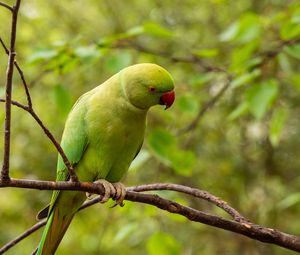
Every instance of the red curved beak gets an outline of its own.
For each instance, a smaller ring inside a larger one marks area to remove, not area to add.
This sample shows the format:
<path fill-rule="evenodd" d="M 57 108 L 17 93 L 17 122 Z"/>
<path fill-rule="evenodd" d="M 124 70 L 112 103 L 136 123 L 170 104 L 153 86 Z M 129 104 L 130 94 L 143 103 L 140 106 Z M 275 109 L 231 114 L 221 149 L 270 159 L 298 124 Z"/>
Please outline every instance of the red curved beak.
<path fill-rule="evenodd" d="M 161 105 L 165 105 L 167 107 L 164 109 L 168 109 L 173 103 L 175 99 L 175 93 L 173 89 L 172 91 L 164 93 L 160 98 L 160 103 Z"/>

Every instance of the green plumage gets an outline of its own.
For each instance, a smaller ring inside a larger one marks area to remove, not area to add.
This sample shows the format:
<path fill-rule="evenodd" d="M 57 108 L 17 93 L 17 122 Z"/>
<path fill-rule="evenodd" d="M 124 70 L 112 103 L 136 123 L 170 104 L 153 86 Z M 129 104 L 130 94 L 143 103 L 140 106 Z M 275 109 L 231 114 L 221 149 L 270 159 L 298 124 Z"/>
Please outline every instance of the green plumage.
<path fill-rule="evenodd" d="M 146 116 L 148 110 L 152 105 L 163 104 L 162 96 L 174 89 L 173 81 L 169 73 L 164 69 L 154 64 L 138 64 L 124 69 L 94 89 L 81 96 L 73 107 L 66 122 L 61 144 L 68 158 L 75 168 L 76 173 L 80 181 L 92 182 L 102 178 L 110 182 L 118 182 L 126 173 L 132 161 L 139 151 L 144 139 Z M 84 192 L 68 191 L 54 191 L 52 197 L 48 214 L 48 220 L 41 239 L 37 253 L 39 255 L 50 255 L 54 254 L 75 213 L 82 204 L 86 197 Z M 59 155 L 57 167 L 57 181 L 64 181 L 68 179 L 68 171 Z"/>

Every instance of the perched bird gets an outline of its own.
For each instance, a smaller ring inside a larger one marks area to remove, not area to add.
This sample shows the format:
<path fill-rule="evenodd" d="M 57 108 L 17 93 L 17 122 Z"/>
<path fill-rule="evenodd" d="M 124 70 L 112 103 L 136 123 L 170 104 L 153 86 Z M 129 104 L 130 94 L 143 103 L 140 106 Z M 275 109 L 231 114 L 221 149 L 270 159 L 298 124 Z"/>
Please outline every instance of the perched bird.
<path fill-rule="evenodd" d="M 125 174 L 133 160 L 139 152 L 143 142 L 145 130 L 147 113 L 150 107 L 158 104 L 165 105 L 167 109 L 173 104 L 175 97 L 173 80 L 170 74 L 163 68 L 155 64 L 145 63 L 127 67 L 97 87 L 81 96 L 73 107 L 67 119 L 62 138 L 61 145 L 68 158 L 73 165 L 80 181 L 91 182 L 103 179 L 111 183 L 119 182 Z M 53 255 L 57 248 L 75 214 L 86 198 L 84 192 L 72 191 L 54 191 L 49 207 L 41 212 L 38 218 L 42 218 L 43 215 L 48 216 L 47 222 L 36 254 L 41 255 Z M 61 157 L 59 155 L 57 167 L 57 181 L 65 181 L 69 179 L 68 171 Z M 106 182 L 104 188 L 111 187 Z M 120 192 L 124 195 L 124 185 Z M 115 189 L 121 186 L 114 184 Z"/>

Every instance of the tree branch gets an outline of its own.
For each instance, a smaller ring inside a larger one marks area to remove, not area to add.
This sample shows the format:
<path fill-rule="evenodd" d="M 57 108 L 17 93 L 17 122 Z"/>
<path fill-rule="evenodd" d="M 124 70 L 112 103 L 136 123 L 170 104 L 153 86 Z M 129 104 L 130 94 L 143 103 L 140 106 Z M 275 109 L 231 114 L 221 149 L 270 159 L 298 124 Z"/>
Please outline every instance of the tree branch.
<path fill-rule="evenodd" d="M 157 195 L 146 194 L 133 191 L 158 190 L 172 190 L 186 193 L 198 197 L 197 194 L 202 192 L 202 191 L 179 185 L 173 184 L 152 184 L 148 185 L 145 185 L 127 188 L 125 199 L 129 201 L 138 202 L 152 205 L 163 210 L 173 213 L 181 215 L 192 221 L 201 223 L 237 233 L 262 242 L 275 244 L 288 249 L 300 252 L 300 237 L 292 235 L 273 229 L 265 227 L 249 222 L 242 222 L 226 219 L 218 216 L 203 212 L 187 206 L 184 206 L 171 200 L 165 199 Z M 15 187 L 31 189 L 47 189 L 52 190 L 56 189 L 65 190 L 78 190 L 102 195 L 104 193 L 104 189 L 102 185 L 91 183 L 55 182 L 11 179 L 10 181 L 6 182 L 0 181 L 0 187 Z M 38 223 L 18 237 L 5 245 L 0 250 L 0 255 L 25 238 L 45 224 L 45 221 Z M 82 206 L 80 210 L 88 207 L 100 201 L 99 196 L 92 200 L 88 201 Z"/>
<path fill-rule="evenodd" d="M 152 184 L 140 185 L 135 187 L 129 188 L 126 189 L 129 191 L 141 192 L 143 191 L 164 190 L 170 190 L 179 192 L 187 194 L 207 201 L 219 207 L 232 216 L 235 221 L 242 222 L 248 222 L 250 221 L 245 218 L 237 211 L 233 208 L 229 206 L 226 202 L 215 196 L 206 191 L 201 190 L 189 187 L 183 185 L 168 183 L 154 183 L 156 184 Z"/>
<path fill-rule="evenodd" d="M 105 44 L 105 45 L 98 44 L 99 47 L 109 47 L 113 49 L 132 49 L 136 51 L 144 53 L 162 57 L 167 58 L 173 62 L 178 63 L 178 62 L 183 63 L 187 63 L 194 64 L 202 68 L 204 72 L 214 72 L 227 73 L 227 72 L 224 68 L 215 66 L 212 66 L 205 64 L 201 58 L 193 54 L 190 54 L 186 56 L 179 56 L 173 55 L 166 51 L 162 51 L 154 49 L 149 48 L 135 42 L 123 39 L 123 40 L 116 41 L 116 42 L 110 45 Z"/>
<path fill-rule="evenodd" d="M 10 6 L 5 3 L 1 2 L 0 1 L 0 6 L 1 6 L 11 11 L 12 13 L 14 11 L 13 7 Z"/>
<path fill-rule="evenodd" d="M 178 131 L 177 135 L 181 135 L 189 132 L 196 128 L 198 124 L 207 111 L 209 111 L 220 99 L 230 86 L 232 79 L 233 78 L 229 75 L 225 78 L 227 79 L 225 83 L 218 93 L 208 101 L 205 103 L 196 116 L 191 122 L 190 124 Z"/>
<path fill-rule="evenodd" d="M 25 91 L 27 99 L 27 103 L 30 109 L 31 107 L 32 109 L 32 101 L 28 86 L 24 76 L 23 72 L 20 67 L 16 60 L 14 60 L 14 64 L 17 69 L 18 72 L 22 81 Z M 7 55 L 9 55 L 9 51 L 1 37 L 0 38 L 0 42 L 5 51 Z"/>
<path fill-rule="evenodd" d="M 69 171 L 71 181 L 76 182 L 78 181 L 78 179 L 73 167 L 69 161 L 62 148 L 58 142 L 56 140 L 52 134 L 35 112 L 33 109 L 28 106 L 26 106 L 16 101 L 11 101 L 11 105 L 12 104 L 28 112 L 35 120 L 42 129 L 46 135 L 51 141 L 62 158 L 65 164 Z M 6 100 L 4 99 L 0 99 L 0 102 L 6 102 Z"/>
<path fill-rule="evenodd" d="M 9 171 L 10 149 L 11 123 L 11 107 L 12 87 L 12 83 L 14 67 L 14 61 L 16 53 L 15 50 L 16 33 L 17 27 L 17 22 L 18 12 L 20 5 L 21 0 L 17 0 L 15 5 L 12 8 L 12 22 L 11 26 L 10 47 L 9 53 L 8 64 L 6 74 L 6 93 L 5 114 L 4 137 L 4 143 L 3 162 L 1 174 L 1 180 L 9 180 Z"/>
<path fill-rule="evenodd" d="M 23 233 L 17 237 L 6 244 L 0 248 L 0 254 L 2 254 L 4 253 L 14 246 L 27 237 L 42 227 L 46 224 L 47 219 L 44 219 L 34 225 Z"/>

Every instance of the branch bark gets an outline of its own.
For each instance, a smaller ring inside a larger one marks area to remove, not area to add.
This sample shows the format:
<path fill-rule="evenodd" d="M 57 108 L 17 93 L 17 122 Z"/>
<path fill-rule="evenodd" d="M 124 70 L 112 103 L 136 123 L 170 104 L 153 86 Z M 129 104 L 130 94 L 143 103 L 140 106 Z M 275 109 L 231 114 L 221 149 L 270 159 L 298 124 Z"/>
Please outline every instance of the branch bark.
<path fill-rule="evenodd" d="M 0 1 L 0 6 L 1 6 L 7 9 L 12 12 L 15 11 L 12 9 L 14 8 L 9 5 L 5 3 L 1 2 Z"/>
<path fill-rule="evenodd" d="M 17 0 L 15 5 L 12 8 L 12 22 L 11 26 L 10 47 L 9 53 L 8 64 L 6 74 L 6 93 L 5 114 L 4 137 L 4 152 L 2 169 L 1 174 L 1 180 L 9 180 L 9 171 L 10 149 L 11 123 L 11 105 L 12 89 L 12 85 L 14 66 L 14 61 L 16 53 L 15 50 L 16 33 L 17 27 L 17 18 L 21 0 Z M 2 3 L 2 6 L 9 7 L 3 4 Z"/>
<path fill-rule="evenodd" d="M 62 157 L 65 164 L 68 169 L 70 176 L 71 181 L 76 182 L 78 181 L 78 179 L 73 167 L 69 161 L 67 157 L 59 143 L 58 143 L 53 135 L 49 130 L 44 124 L 37 114 L 35 112 L 32 107 L 27 106 L 20 103 L 16 101 L 12 100 L 11 99 L 11 104 L 20 108 L 28 112 L 35 120 L 42 129 L 46 135 L 51 141 L 60 155 Z M 6 100 L 0 98 L 0 102 L 6 102 Z"/>
<path fill-rule="evenodd" d="M 196 194 L 201 191 L 192 188 L 174 184 L 151 184 L 149 185 L 145 185 L 127 188 L 125 199 L 129 201 L 142 203 L 152 205 L 168 212 L 181 215 L 192 221 L 201 223 L 243 235 L 262 242 L 274 244 L 292 250 L 300 252 L 300 237 L 299 237 L 282 232 L 278 230 L 258 225 L 248 221 L 242 221 L 230 220 L 189 207 L 161 197 L 156 195 L 140 193 L 140 191 L 161 190 L 172 190 L 186 193 L 198 197 Z M 78 190 L 102 195 L 104 193 L 104 189 L 102 185 L 92 183 L 56 182 L 11 179 L 9 182 L 0 181 L 0 187 L 14 187 L 31 189 L 56 190 L 54 189 L 65 190 Z M 2 254 L 45 224 L 46 220 L 38 223 L 18 237 L 5 245 L 0 250 L 0 254 Z M 81 208 L 82 209 L 86 208 L 100 201 L 100 197 L 97 197 L 85 203 Z"/>
<path fill-rule="evenodd" d="M 16 67 L 22 81 L 26 95 L 27 99 L 27 102 L 28 106 L 26 106 L 16 101 L 12 101 L 10 98 L 10 104 L 12 104 L 28 112 L 36 121 L 42 129 L 46 135 L 51 141 L 56 148 L 58 152 L 62 158 L 69 172 L 71 181 L 76 182 L 78 181 L 78 178 L 71 163 L 70 162 L 67 157 L 60 145 L 56 140 L 52 133 L 49 130 L 44 124 L 33 109 L 31 96 L 29 90 L 24 74 L 22 70 L 18 64 L 16 60 L 12 61 Z M 1 37 L 0 38 L 0 42 L 6 53 L 7 54 L 9 55 L 9 51 Z M 7 98 L 5 99 L 0 99 L 0 102 L 7 102 Z"/>

